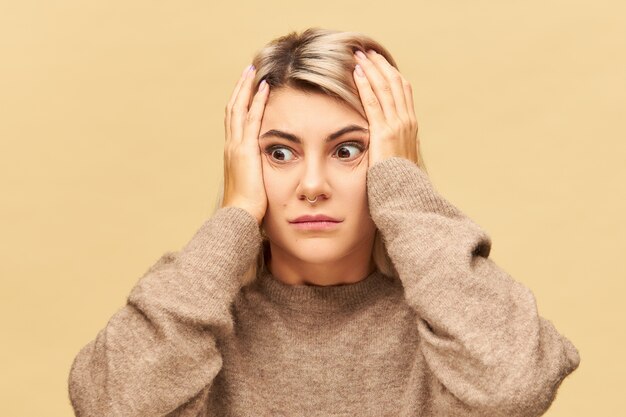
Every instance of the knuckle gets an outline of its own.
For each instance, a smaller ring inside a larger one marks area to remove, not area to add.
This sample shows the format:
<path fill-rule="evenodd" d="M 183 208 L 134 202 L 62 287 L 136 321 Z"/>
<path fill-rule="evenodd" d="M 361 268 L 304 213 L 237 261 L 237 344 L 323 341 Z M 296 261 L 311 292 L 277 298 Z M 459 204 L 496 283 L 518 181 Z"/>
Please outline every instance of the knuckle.
<path fill-rule="evenodd" d="M 388 128 L 386 129 L 385 129 L 382 136 L 383 136 L 385 140 L 392 140 L 397 137 L 396 133 L 395 135 L 393 129 L 389 128 Z"/>
<path fill-rule="evenodd" d="M 373 107 L 378 105 L 379 103 L 378 99 L 374 96 L 370 96 L 365 99 L 365 104 L 368 106 Z"/>
<path fill-rule="evenodd" d="M 405 127 L 405 123 L 399 118 L 394 118 L 391 123 L 392 130 L 395 132 L 399 132 L 403 131 Z"/>
<path fill-rule="evenodd" d="M 249 112 L 246 116 L 245 121 L 246 119 L 246 123 L 251 124 L 252 124 L 258 121 L 259 120 L 258 115 L 254 112 Z"/>
<path fill-rule="evenodd" d="M 232 113 L 240 115 L 245 113 L 247 109 L 244 103 L 235 103 L 232 108 Z"/>
<path fill-rule="evenodd" d="M 399 72 L 395 71 L 396 70 L 391 70 L 390 73 L 390 78 L 391 78 L 393 82 L 398 83 L 402 82 L 402 78 L 403 79 Z"/>

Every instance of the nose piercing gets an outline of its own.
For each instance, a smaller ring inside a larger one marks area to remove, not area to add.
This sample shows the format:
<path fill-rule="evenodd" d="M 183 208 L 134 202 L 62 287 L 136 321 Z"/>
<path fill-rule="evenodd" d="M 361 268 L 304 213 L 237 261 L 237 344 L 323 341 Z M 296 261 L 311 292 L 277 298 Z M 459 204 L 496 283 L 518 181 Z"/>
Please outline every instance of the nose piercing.
<path fill-rule="evenodd" d="M 314 200 L 310 200 L 308 197 L 308 195 L 306 198 L 309 203 L 314 203 L 317 199 L 317 195 Z"/>

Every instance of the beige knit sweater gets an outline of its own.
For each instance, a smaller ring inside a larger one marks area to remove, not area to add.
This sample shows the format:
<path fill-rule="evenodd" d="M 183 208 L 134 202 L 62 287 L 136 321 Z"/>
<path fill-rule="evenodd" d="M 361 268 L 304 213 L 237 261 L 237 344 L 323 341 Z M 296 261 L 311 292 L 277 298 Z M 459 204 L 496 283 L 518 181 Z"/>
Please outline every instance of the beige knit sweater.
<path fill-rule="evenodd" d="M 77 417 L 150 416 L 540 416 L 550 406 L 563 379 L 577 368 L 581 359 L 575 346 L 557 331 L 551 322 L 539 315 L 533 293 L 488 258 L 492 242 L 484 230 L 436 192 L 426 173 L 407 159 L 391 157 L 367 168 L 367 186 L 370 214 L 380 230 L 399 278 L 384 276 L 378 270 L 356 284 L 323 287 L 286 285 L 262 269 L 255 281 L 243 287 L 240 278 L 261 250 L 261 235 L 256 219 L 241 207 L 218 208 L 179 252 L 166 252 L 136 283 L 124 305 L 77 355 L 69 373 L 69 398 Z"/>

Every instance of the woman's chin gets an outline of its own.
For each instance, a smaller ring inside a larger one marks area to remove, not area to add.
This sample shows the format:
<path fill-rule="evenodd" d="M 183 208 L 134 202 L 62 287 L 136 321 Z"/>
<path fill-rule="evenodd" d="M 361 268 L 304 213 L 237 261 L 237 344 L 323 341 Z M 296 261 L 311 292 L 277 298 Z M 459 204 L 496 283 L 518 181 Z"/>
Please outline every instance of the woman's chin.
<path fill-rule="evenodd" d="M 289 256 L 296 258 L 306 263 L 316 264 L 333 263 L 345 256 L 354 249 L 353 245 L 347 240 L 345 235 L 339 235 L 331 236 L 322 234 L 315 236 L 298 237 L 286 236 L 278 241 L 274 241 L 275 250 L 283 252 Z"/>
<path fill-rule="evenodd" d="M 304 248 L 300 247 L 292 254 L 303 262 L 313 264 L 320 264 L 336 262 L 337 260 L 341 258 L 344 251 L 337 247 L 330 245 L 325 245 L 324 247 L 311 245 L 311 246 Z"/>

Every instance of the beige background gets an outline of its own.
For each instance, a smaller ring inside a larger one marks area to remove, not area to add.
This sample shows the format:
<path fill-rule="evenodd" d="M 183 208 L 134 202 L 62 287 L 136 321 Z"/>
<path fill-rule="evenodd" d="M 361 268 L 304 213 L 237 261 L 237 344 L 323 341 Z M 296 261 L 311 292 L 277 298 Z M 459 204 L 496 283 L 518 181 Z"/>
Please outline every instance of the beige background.
<path fill-rule="evenodd" d="M 387 46 L 414 87 L 424 157 L 434 183 L 443 194 L 485 228 L 493 238 L 492 259 L 535 292 L 540 313 L 549 319 L 581 350 L 581 367 L 564 381 L 548 416 L 615 416 L 624 412 L 626 310 L 624 306 L 626 229 L 623 216 L 626 209 L 625 179 L 626 11 L 622 1 L 370 1 L 248 2 L 177 1 L 58 1 L 2 0 L 0 7 L 0 217 L 1 221 L 0 360 L 3 416 L 72 416 L 67 393 L 67 378 L 72 359 L 122 305 L 135 282 L 164 251 L 180 249 L 211 211 L 222 170 L 223 110 L 239 74 L 256 50 L 276 36 L 313 26 L 366 32 Z"/>

